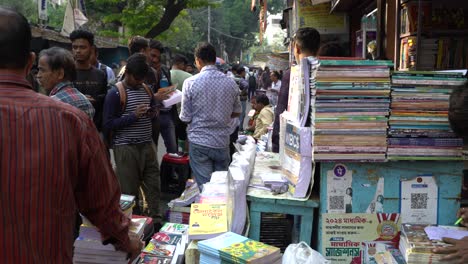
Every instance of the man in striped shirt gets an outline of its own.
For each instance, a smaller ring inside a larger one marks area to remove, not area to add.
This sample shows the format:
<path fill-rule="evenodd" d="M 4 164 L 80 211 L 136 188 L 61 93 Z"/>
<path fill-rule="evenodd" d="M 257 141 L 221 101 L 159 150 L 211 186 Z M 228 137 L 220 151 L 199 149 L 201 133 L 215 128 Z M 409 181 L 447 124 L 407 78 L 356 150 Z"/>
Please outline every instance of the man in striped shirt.
<path fill-rule="evenodd" d="M 121 210 L 119 203 L 121 193 L 117 181 L 107 157 L 105 148 L 92 121 L 81 111 L 71 106 L 34 92 L 26 78 L 35 59 L 35 54 L 30 52 L 31 30 L 25 17 L 16 12 L 0 7 L 0 175 L 0 202 L 1 206 L 0 229 L 0 263 L 72 263 L 73 231 L 77 210 L 99 228 L 105 242 L 111 242 L 119 249 L 130 253 L 135 258 L 143 246 L 138 239 L 128 235 L 129 220 Z"/>
<path fill-rule="evenodd" d="M 62 48 L 57 47 L 53 47 L 49 49 L 41 51 L 39 58 L 37 79 L 41 85 L 49 94 L 51 98 L 67 103 L 81 110 L 85 113 L 92 119 L 93 119 L 95 113 L 95 109 L 85 95 L 84 95 L 74 87 L 72 82 L 76 76 L 75 63 L 73 59 L 73 55 L 68 51 Z"/>
<path fill-rule="evenodd" d="M 104 106 L 104 129 L 110 132 L 115 157 L 116 171 L 123 193 L 139 197 L 139 188 L 141 187 L 148 204 L 149 214 L 154 220 L 155 226 L 162 221 L 159 210 L 160 190 L 160 181 L 156 148 L 152 138 L 152 123 L 156 118 L 156 113 L 160 104 L 156 105 L 156 99 L 152 92 L 144 83 L 145 77 L 150 69 L 145 55 L 137 53 L 128 58 L 123 80 L 108 91 Z M 135 213 L 141 213 L 138 201 Z"/>

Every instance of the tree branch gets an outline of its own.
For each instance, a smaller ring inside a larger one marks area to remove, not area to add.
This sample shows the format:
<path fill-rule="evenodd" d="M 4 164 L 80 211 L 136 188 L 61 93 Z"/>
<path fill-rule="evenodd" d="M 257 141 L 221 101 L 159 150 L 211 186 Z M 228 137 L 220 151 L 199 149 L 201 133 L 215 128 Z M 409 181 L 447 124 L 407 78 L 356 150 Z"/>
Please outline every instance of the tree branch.
<path fill-rule="evenodd" d="M 149 30 L 149 31 L 145 36 L 146 38 L 150 38 L 151 39 L 159 35 L 169 28 L 170 27 L 172 23 L 182 10 L 184 10 L 187 6 L 187 0 L 168 0 L 167 5 L 166 3 L 165 9 L 160 21 L 153 27 Z"/>

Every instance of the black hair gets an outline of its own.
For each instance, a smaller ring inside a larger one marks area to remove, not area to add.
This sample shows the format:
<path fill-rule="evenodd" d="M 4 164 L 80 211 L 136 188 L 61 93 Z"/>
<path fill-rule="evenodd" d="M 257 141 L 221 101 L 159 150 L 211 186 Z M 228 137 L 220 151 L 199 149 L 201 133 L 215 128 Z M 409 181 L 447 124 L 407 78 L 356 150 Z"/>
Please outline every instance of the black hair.
<path fill-rule="evenodd" d="M 78 39 L 85 39 L 89 42 L 90 46 L 93 46 L 94 44 L 94 34 L 88 31 L 79 29 L 78 30 L 74 30 L 70 35 L 70 37 L 69 37 L 72 42 Z"/>
<path fill-rule="evenodd" d="M 145 78 L 149 70 L 149 67 L 147 63 L 147 59 L 145 55 L 140 53 L 137 53 L 130 56 L 127 61 L 126 69 L 126 73 L 130 74 L 131 75 L 136 79 L 140 80 Z"/>
<path fill-rule="evenodd" d="M 158 51 L 162 54 L 164 51 L 164 47 L 162 43 L 160 41 L 156 40 L 151 40 L 149 44 L 150 48 L 151 49 L 155 49 L 160 50 Z"/>
<path fill-rule="evenodd" d="M 243 72 L 245 72 L 245 68 L 241 65 L 239 65 L 236 70 L 237 74 L 239 75 Z"/>
<path fill-rule="evenodd" d="M 216 51 L 214 46 L 209 43 L 205 42 L 204 43 L 200 43 L 196 48 L 194 54 L 195 52 L 195 57 L 206 63 L 215 63 L 216 61 Z"/>
<path fill-rule="evenodd" d="M 31 49 L 31 29 L 27 20 L 22 14 L 7 8 L 0 7 L 0 69 L 21 69 L 26 67 Z"/>
<path fill-rule="evenodd" d="M 305 27 L 307 28 L 301 28 L 297 30 L 295 35 L 294 38 L 295 43 L 303 50 L 313 54 L 314 55 L 316 55 L 319 49 L 320 45 L 320 34 L 315 28 L 309 27 Z"/>
<path fill-rule="evenodd" d="M 264 71 L 269 71 L 269 67 L 267 66 L 265 66 L 264 69 Z"/>
<path fill-rule="evenodd" d="M 149 47 L 149 40 L 143 37 L 139 36 L 135 36 L 131 38 L 130 38 L 128 46 L 129 51 L 130 55 L 132 55 L 136 53 L 138 53 L 143 49 L 145 49 Z"/>
<path fill-rule="evenodd" d="M 281 76 L 279 72 L 277 71 L 273 71 L 272 74 L 275 75 L 279 80 Z"/>
<path fill-rule="evenodd" d="M 176 54 L 173 59 L 173 64 L 177 65 L 178 64 L 182 64 L 186 65 L 188 64 L 188 60 L 185 56 L 180 54 Z"/>
<path fill-rule="evenodd" d="M 468 83 L 467 85 L 458 87 L 453 90 L 450 96 L 449 103 L 449 111 L 448 115 L 451 128 L 457 136 L 463 138 L 466 143 L 468 143 Z"/>
<path fill-rule="evenodd" d="M 319 56 L 338 57 L 346 56 L 343 48 L 337 43 L 328 43 L 326 44 L 321 46 L 318 53 Z"/>
<path fill-rule="evenodd" d="M 76 69 L 74 60 L 73 56 L 69 51 L 59 47 L 53 47 L 48 49 L 40 51 L 39 58 L 46 56 L 47 63 L 51 70 L 56 71 L 54 70 L 64 69 L 64 79 L 70 81 L 74 81 L 76 78 Z"/>
<path fill-rule="evenodd" d="M 256 99 L 257 104 L 259 104 L 259 103 L 265 106 L 270 104 L 269 98 L 264 94 L 261 94 L 257 96 Z"/>

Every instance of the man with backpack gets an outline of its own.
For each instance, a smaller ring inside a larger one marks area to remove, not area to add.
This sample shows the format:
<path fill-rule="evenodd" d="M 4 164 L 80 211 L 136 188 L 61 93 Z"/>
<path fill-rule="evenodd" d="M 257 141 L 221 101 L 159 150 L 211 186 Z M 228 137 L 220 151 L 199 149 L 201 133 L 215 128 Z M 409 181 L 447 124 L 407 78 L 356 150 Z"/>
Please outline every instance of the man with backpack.
<path fill-rule="evenodd" d="M 255 93 L 257 88 L 257 78 L 255 77 L 255 73 L 252 71 L 250 71 L 248 81 L 249 86 L 248 93 L 248 100 L 250 101 L 252 97 L 255 97 Z"/>
<path fill-rule="evenodd" d="M 153 219 L 155 225 L 159 225 L 162 219 L 159 211 L 160 189 L 160 182 L 156 147 L 152 140 L 152 124 L 155 120 L 161 104 L 157 101 L 150 88 L 144 83 L 145 77 L 150 69 L 145 55 L 137 53 L 129 57 L 123 80 L 109 90 L 106 97 L 104 107 L 104 126 L 111 140 L 115 156 L 116 172 L 123 193 L 139 197 L 140 186 L 148 204 L 149 214 Z M 135 214 L 141 213 L 138 201 Z"/>

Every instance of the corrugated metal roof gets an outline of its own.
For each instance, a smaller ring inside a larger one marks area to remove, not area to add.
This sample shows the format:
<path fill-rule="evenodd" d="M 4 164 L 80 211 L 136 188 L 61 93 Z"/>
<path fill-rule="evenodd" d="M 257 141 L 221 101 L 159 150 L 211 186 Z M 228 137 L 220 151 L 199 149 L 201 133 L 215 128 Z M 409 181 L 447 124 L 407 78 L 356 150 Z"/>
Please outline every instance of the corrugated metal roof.
<path fill-rule="evenodd" d="M 41 38 L 58 42 L 65 43 L 71 43 L 71 42 L 68 37 L 66 37 L 60 34 L 60 32 L 54 30 L 43 28 L 42 28 L 35 26 L 31 26 L 32 36 L 35 38 Z M 126 46 L 122 45 L 117 41 L 114 39 L 101 37 L 99 36 L 95 36 L 95 43 L 98 48 L 113 48 L 122 47 L 126 48 Z"/>

